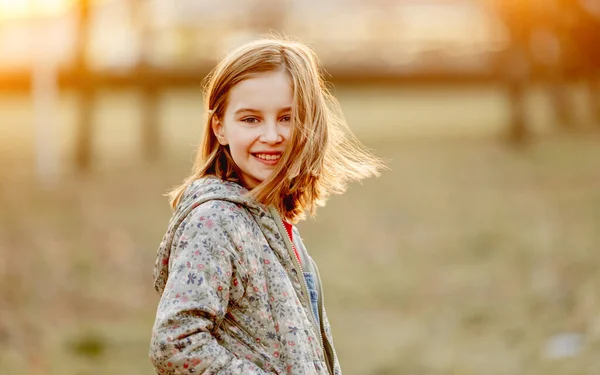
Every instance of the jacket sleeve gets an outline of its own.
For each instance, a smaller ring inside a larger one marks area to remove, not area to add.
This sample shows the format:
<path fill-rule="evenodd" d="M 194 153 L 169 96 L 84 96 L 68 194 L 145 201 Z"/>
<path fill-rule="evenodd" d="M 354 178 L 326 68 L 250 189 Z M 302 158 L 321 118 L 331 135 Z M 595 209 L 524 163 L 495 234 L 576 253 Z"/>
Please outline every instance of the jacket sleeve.
<path fill-rule="evenodd" d="M 208 202 L 195 208 L 181 224 L 175 236 L 169 261 L 169 274 L 166 285 L 160 300 L 151 337 L 150 358 L 158 373 L 171 375 L 180 374 L 237 374 L 262 375 L 267 373 L 249 360 L 238 357 L 219 344 L 211 332 L 221 324 L 228 307 L 243 295 L 244 289 L 242 281 L 246 273 L 235 251 L 235 243 L 240 243 L 239 235 L 234 222 L 235 218 L 228 216 L 212 202 Z"/>

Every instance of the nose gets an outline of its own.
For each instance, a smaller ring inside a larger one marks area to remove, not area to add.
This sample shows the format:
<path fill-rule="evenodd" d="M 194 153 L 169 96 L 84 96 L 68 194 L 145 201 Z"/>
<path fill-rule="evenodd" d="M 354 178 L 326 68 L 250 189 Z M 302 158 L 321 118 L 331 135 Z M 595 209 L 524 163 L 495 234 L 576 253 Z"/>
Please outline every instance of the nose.
<path fill-rule="evenodd" d="M 283 138 L 280 128 L 279 124 L 275 121 L 265 121 L 260 139 L 261 142 L 269 144 L 274 144 L 282 142 Z"/>

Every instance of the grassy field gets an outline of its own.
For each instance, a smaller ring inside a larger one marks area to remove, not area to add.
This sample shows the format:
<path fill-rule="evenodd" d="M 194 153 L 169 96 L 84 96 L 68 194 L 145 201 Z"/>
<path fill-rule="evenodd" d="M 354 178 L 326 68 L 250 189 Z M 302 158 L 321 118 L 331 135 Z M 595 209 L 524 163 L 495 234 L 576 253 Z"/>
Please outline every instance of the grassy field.
<path fill-rule="evenodd" d="M 526 149 L 516 150 L 484 135 L 497 134 L 506 116 L 503 103 L 494 91 L 465 91 L 448 99 L 447 92 L 399 92 L 374 88 L 339 92 L 348 119 L 363 140 L 389 161 L 390 169 L 379 178 L 352 185 L 346 195 L 335 197 L 314 218 L 299 225 L 306 244 L 320 266 L 338 354 L 345 374 L 501 375 L 528 374 L 560 375 L 600 373 L 600 252 L 600 136 L 593 132 L 542 137 Z M 95 172 L 79 177 L 66 170 L 54 190 L 37 187 L 31 167 L 31 130 L 26 97 L 0 101 L 0 128 L 4 136 L 0 190 L 0 371 L 4 375 L 55 375 L 150 374 L 154 372 L 146 355 L 158 297 L 152 289 L 151 274 L 155 253 L 171 212 L 162 193 L 184 178 L 199 130 L 189 124 L 201 124 L 197 93 L 165 96 L 165 159 L 153 166 L 140 162 L 135 133 L 135 95 L 125 93 L 103 97 Z M 66 160 L 74 125 L 73 97 L 62 97 L 59 108 L 61 153 Z M 569 357 L 552 358 L 552 338 L 564 333 L 577 333 L 581 339 Z M 544 108 L 535 107 L 539 131 L 544 129 Z"/>

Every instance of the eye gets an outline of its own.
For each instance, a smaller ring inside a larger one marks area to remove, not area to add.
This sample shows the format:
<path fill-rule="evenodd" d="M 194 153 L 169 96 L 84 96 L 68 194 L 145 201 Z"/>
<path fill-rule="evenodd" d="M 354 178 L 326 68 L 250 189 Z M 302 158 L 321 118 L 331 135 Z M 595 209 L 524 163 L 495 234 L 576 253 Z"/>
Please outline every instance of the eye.
<path fill-rule="evenodd" d="M 289 115 L 285 115 L 287 116 L 282 117 L 280 121 L 286 122 L 290 122 L 291 120 L 291 116 Z"/>
<path fill-rule="evenodd" d="M 255 117 L 248 117 L 241 119 L 242 122 L 251 123 L 249 124 L 254 124 L 259 122 L 259 119 Z"/>

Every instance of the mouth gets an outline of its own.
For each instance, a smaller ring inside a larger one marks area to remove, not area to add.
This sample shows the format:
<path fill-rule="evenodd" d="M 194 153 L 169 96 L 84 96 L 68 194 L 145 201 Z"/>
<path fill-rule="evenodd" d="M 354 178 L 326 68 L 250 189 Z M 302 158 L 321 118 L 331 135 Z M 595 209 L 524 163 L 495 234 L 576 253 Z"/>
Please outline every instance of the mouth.
<path fill-rule="evenodd" d="M 273 153 L 252 153 L 251 155 L 259 161 L 265 164 L 270 165 L 276 165 L 281 158 L 282 154 L 283 153 L 277 152 Z"/>

